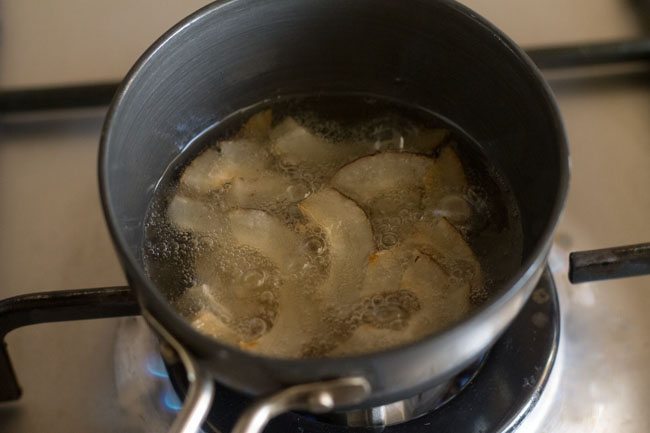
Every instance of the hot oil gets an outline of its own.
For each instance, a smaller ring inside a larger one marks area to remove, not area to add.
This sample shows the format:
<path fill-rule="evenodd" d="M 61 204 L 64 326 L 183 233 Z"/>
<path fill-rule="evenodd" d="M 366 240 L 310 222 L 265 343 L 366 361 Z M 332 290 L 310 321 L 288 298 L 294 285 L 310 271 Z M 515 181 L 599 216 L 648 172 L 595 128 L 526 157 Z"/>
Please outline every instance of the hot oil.
<path fill-rule="evenodd" d="M 443 329 L 480 305 L 517 270 L 521 262 L 522 236 L 517 206 L 505 179 L 483 154 L 479 145 L 457 126 L 430 112 L 370 96 L 322 96 L 286 98 L 260 104 L 235 114 L 197 136 L 161 178 L 145 224 L 146 238 L 143 252 L 148 273 L 178 310 L 196 327 L 222 341 L 249 350 L 280 357 L 339 356 L 379 350 L 406 343 Z M 369 154 L 417 152 L 424 158 L 440 158 L 445 148 L 453 149 L 461 161 L 468 183 L 460 189 L 446 190 L 434 205 L 425 205 L 421 188 L 390 190 L 369 204 L 359 204 L 371 224 L 375 250 L 368 260 L 385 259 L 378 285 L 387 284 L 388 289 L 357 296 L 367 278 L 364 269 L 337 268 L 343 276 L 337 280 L 336 297 L 325 298 L 322 289 L 334 267 L 330 231 L 309 220 L 301 209 L 301 201 L 328 188 L 333 176 L 344 166 Z M 243 155 L 243 166 L 266 158 L 269 162 L 259 183 L 233 180 L 207 192 L 189 191 L 179 180 L 190 163 L 208 147 L 227 153 L 225 141 L 238 139 L 242 126 L 253 114 L 272 109 L 272 126 L 277 129 L 288 116 L 347 157 L 333 160 L 326 154 L 317 164 L 287 163 L 287 159 L 271 152 L 271 145 L 253 146 L 250 157 Z M 447 257 L 439 251 L 409 248 L 405 235 L 411 226 L 445 219 L 472 250 L 480 264 L 481 280 L 467 291 L 467 305 L 446 299 L 448 287 L 467 285 L 476 269 L 465 260 Z M 207 214 L 208 231 L 184 229 L 169 221 L 168 210 L 176 195 L 201 203 L 202 215 Z M 432 290 L 438 290 L 441 306 L 431 309 L 417 291 L 403 286 L 407 272 L 418 282 L 432 280 Z M 438 147 L 428 150 L 408 146 L 410 137 L 429 130 L 444 131 Z M 233 232 L 246 223 L 260 231 L 245 245 L 233 238 Z M 275 248 L 267 248 L 258 238 L 276 232 Z M 269 190 L 271 199 L 259 199 L 251 187 Z M 232 203 L 232 196 L 240 197 L 241 190 L 246 192 L 242 210 Z M 434 287 L 437 276 L 444 279 L 445 290 Z M 385 282 L 395 280 L 394 287 Z"/>

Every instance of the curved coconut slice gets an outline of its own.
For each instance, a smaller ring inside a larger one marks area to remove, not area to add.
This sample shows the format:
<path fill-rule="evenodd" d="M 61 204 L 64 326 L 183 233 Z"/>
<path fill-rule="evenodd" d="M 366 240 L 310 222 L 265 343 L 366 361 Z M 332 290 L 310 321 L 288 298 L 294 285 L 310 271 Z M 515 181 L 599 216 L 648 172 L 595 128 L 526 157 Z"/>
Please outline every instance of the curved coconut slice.
<path fill-rule="evenodd" d="M 411 318 L 407 332 L 414 339 L 418 339 L 424 336 L 445 328 L 468 313 L 470 309 L 470 288 L 468 282 L 451 280 L 448 275 L 437 262 L 428 256 L 420 253 L 416 255 L 412 263 L 405 271 L 401 283 L 402 289 L 411 291 L 417 298 L 420 303 L 421 310 Z"/>
<path fill-rule="evenodd" d="M 371 154 L 380 151 L 406 152 L 430 155 L 441 145 L 447 141 L 450 135 L 450 130 L 443 128 L 433 128 L 419 127 L 399 116 L 390 115 L 382 118 L 377 118 L 359 126 L 358 130 L 362 132 L 361 138 L 358 142 L 363 142 L 367 150 L 367 154 Z"/>
<path fill-rule="evenodd" d="M 404 137 L 403 147 L 404 151 L 429 155 L 443 143 L 447 140 L 450 134 L 448 129 L 440 128 L 436 128 L 434 129 L 417 129 L 411 133 L 407 133 Z"/>
<path fill-rule="evenodd" d="M 207 284 L 199 284 L 186 290 L 182 297 L 176 301 L 177 307 L 182 311 L 186 312 L 201 311 L 206 310 L 224 323 L 230 323 L 233 319 L 233 315 L 231 311 L 218 301 L 213 289 Z"/>
<path fill-rule="evenodd" d="M 326 164 L 340 160 L 340 153 L 338 148 L 327 140 L 314 134 L 304 127 L 299 124 L 291 117 L 287 117 L 273 129 L 270 135 L 271 141 L 272 152 L 278 156 L 285 164 L 292 165 L 298 165 L 304 163 L 308 163 Z"/>
<path fill-rule="evenodd" d="M 264 329 L 260 336 L 253 339 L 237 330 L 239 348 L 246 350 L 281 357 L 295 357 L 299 355 L 300 337 L 308 329 L 309 317 L 318 318 L 317 312 L 307 313 L 314 303 L 309 301 L 306 291 L 299 286 L 301 273 L 305 271 L 308 261 L 300 236 L 288 228 L 274 216 L 260 210 L 238 209 L 227 213 L 233 243 L 238 246 L 230 253 L 219 248 L 196 259 L 196 275 L 198 280 L 219 288 L 214 297 L 222 304 L 230 306 L 233 312 L 234 322 L 262 318 L 271 325 L 269 329 Z M 272 267 L 277 267 L 279 273 L 275 279 Z M 272 298 L 271 304 L 264 298 Z M 271 269 L 264 261 L 272 264 Z"/>
<path fill-rule="evenodd" d="M 303 252 L 302 243 L 300 236 L 287 227 L 278 219 L 263 211 L 247 209 L 239 209 L 228 212 L 228 218 L 233 239 L 238 245 L 244 245 L 259 251 L 261 255 L 269 259 L 280 271 L 284 278 L 295 278 L 304 268 L 307 263 L 307 258 Z"/>
<path fill-rule="evenodd" d="M 361 324 L 355 331 L 352 336 L 340 344 L 334 349 L 326 354 L 330 357 L 334 357 L 351 356 L 372 353 L 406 344 L 409 340 L 408 336 L 404 334 L 404 330 L 380 329 L 367 324 Z"/>
<path fill-rule="evenodd" d="M 380 328 L 369 323 L 361 324 L 350 337 L 328 354 L 332 356 L 347 356 L 378 351 L 414 342 L 424 337 L 447 327 L 467 314 L 470 308 L 469 293 L 469 286 L 465 284 L 450 286 L 448 274 L 431 258 L 421 253 L 416 253 L 413 257 L 400 282 L 400 288 L 416 296 L 420 308 L 416 312 L 411 311 L 405 327 L 396 329 L 386 328 Z"/>
<path fill-rule="evenodd" d="M 469 260 L 476 260 L 474 253 L 457 229 L 444 218 L 440 218 L 427 221 L 420 221 L 406 228 L 403 232 L 404 244 L 414 246 L 426 254 L 436 257 L 447 257 L 452 259 Z"/>
<path fill-rule="evenodd" d="M 308 357 L 323 356 L 334 350 L 334 354 L 343 355 L 347 354 L 335 350 L 340 345 L 347 345 L 346 341 L 356 335 L 361 334 L 372 339 L 362 342 L 358 353 L 376 350 L 381 348 L 374 338 L 365 335 L 366 330 L 372 332 L 379 327 L 386 328 L 397 318 L 395 315 L 409 315 L 420 307 L 412 303 L 417 301 L 415 297 L 399 290 L 405 265 L 408 260 L 409 252 L 399 247 L 388 250 L 379 251 L 370 255 L 362 287 L 357 301 L 344 303 L 340 302 L 332 307 L 328 314 L 327 325 L 316 334 L 312 334 L 310 339 L 301 349 L 303 355 Z M 379 334 L 394 335 L 389 329 L 381 329 Z M 372 349 L 366 350 L 370 344 Z M 357 353 L 354 349 L 351 353 Z"/>
<path fill-rule="evenodd" d="M 386 250 L 382 250 L 372 253 L 369 257 L 362 289 L 360 295 L 366 296 L 398 289 L 399 287 L 403 272 L 403 262 L 405 258 L 405 251 L 398 247 Z"/>
<path fill-rule="evenodd" d="M 446 271 L 458 280 L 466 281 L 473 288 L 481 287 L 483 283 L 483 278 L 480 264 L 474 253 L 458 230 L 444 218 L 422 221 L 404 229 L 401 236 L 405 245 L 412 246 L 433 258 L 444 267 Z"/>
<path fill-rule="evenodd" d="M 277 317 L 273 326 L 267 333 L 256 340 L 241 346 L 242 348 L 269 356 L 284 358 L 295 358 L 301 356 L 302 347 L 323 327 L 317 305 L 314 300 L 304 296 L 298 288 L 294 287 L 294 290 L 281 290 Z"/>
<path fill-rule="evenodd" d="M 436 160 L 436 170 L 430 171 L 427 176 L 425 183 L 425 192 L 423 202 L 425 208 L 434 207 L 441 198 L 451 193 L 463 193 L 468 184 L 462 163 L 455 151 L 452 147 L 448 146 L 442 149 Z"/>
<path fill-rule="evenodd" d="M 220 151 L 210 147 L 193 160 L 185 169 L 180 179 L 181 186 L 199 194 L 205 194 L 218 189 L 236 177 L 258 177 L 264 169 L 269 165 L 270 161 L 268 154 L 261 144 L 247 139 L 220 142 Z"/>
<path fill-rule="evenodd" d="M 279 290 L 277 315 L 272 326 L 268 332 L 255 340 L 240 344 L 241 349 L 281 358 L 295 358 L 301 356 L 303 347 L 312 339 L 314 335 L 319 335 L 325 332 L 326 325 L 322 320 L 322 314 L 319 303 L 314 300 L 313 295 L 314 291 L 309 282 L 309 276 L 304 274 L 304 278 L 299 278 L 287 281 Z M 310 269 L 306 269 L 307 274 Z"/>
<path fill-rule="evenodd" d="M 314 288 L 303 286 L 309 279 L 306 273 L 313 271 L 309 266 L 307 246 L 296 233 L 292 232 L 273 217 L 260 211 L 248 210 L 230 212 L 234 238 L 239 242 L 257 249 L 274 261 L 285 275 L 284 283 L 279 289 L 277 314 L 273 324 L 269 331 L 257 339 L 239 345 L 242 349 L 282 358 L 295 358 L 301 355 L 301 348 L 322 326 L 320 319 L 319 305 L 313 299 Z M 269 237 L 265 238 L 268 231 Z"/>
<path fill-rule="evenodd" d="M 231 207 L 250 208 L 257 209 L 267 207 L 281 202 L 292 203 L 302 200 L 308 195 L 309 191 L 308 187 L 301 184 L 293 183 L 285 176 L 269 171 L 256 178 L 236 178 L 232 180 L 230 187 L 224 195 L 225 200 Z"/>
<path fill-rule="evenodd" d="M 332 186 L 361 205 L 367 208 L 374 201 L 395 191 L 411 191 L 423 188 L 425 180 L 436 169 L 434 159 L 420 155 L 408 153 L 381 153 L 371 156 L 363 157 L 346 165 L 335 174 L 331 181 Z"/>
<path fill-rule="evenodd" d="M 298 165 L 303 164 L 316 165 L 322 170 L 328 171 L 337 169 L 342 165 L 362 156 L 375 153 L 382 148 L 381 143 L 361 140 L 347 140 L 339 142 L 333 142 L 317 135 L 298 123 L 291 117 L 287 117 L 273 129 L 270 135 L 272 151 L 285 165 Z"/>
<path fill-rule="evenodd" d="M 272 109 L 268 109 L 252 115 L 243 125 L 238 135 L 240 137 L 260 142 L 267 140 L 269 138 L 272 127 Z"/>
<path fill-rule="evenodd" d="M 239 340 L 237 333 L 228 325 L 232 320 L 232 314 L 221 304 L 215 298 L 208 285 L 204 284 L 200 284 L 186 290 L 180 298 L 174 302 L 175 306 L 183 315 L 189 319 L 193 327 L 194 327 L 203 333 L 227 343 L 236 345 Z"/>
<path fill-rule="evenodd" d="M 471 219 L 473 211 L 472 207 L 462 194 L 458 193 L 451 193 L 441 197 L 433 203 L 430 203 L 427 199 L 430 197 L 425 197 L 425 215 L 436 217 L 443 217 L 456 226 L 457 224 L 462 225 L 466 223 Z"/>
<path fill-rule="evenodd" d="M 180 185 L 185 188 L 198 193 L 207 193 L 213 189 L 218 188 L 223 183 L 218 176 L 221 176 L 216 173 L 211 177 L 212 169 L 218 166 L 221 155 L 216 149 L 209 148 L 196 157 L 192 161 L 184 170 L 180 179 Z"/>
<path fill-rule="evenodd" d="M 328 188 L 316 193 L 299 203 L 299 208 L 305 216 L 323 229 L 329 246 L 330 258 L 330 267 L 328 276 L 320 291 L 326 301 L 339 303 L 343 303 L 357 299 L 361 287 L 362 273 L 374 248 L 373 236 L 370 224 L 364 211 L 351 200 L 334 190 Z"/>
<path fill-rule="evenodd" d="M 425 215 L 437 217 L 443 217 L 456 225 L 466 224 L 472 217 L 473 209 L 465 198 L 465 193 L 468 187 L 468 183 L 462 163 L 453 148 L 448 146 L 442 149 L 436 161 L 438 170 L 428 179 L 422 200 L 422 205 Z"/>
<path fill-rule="evenodd" d="M 192 326 L 201 332 L 222 342 L 237 346 L 240 340 L 240 336 L 217 316 L 208 310 L 201 310 L 191 321 Z"/>
<path fill-rule="evenodd" d="M 397 247 L 392 249 L 374 252 L 369 256 L 361 291 L 359 293 L 359 300 L 345 304 L 339 302 L 331 313 L 335 319 L 330 321 L 329 326 L 312 335 L 310 341 L 302 347 L 303 354 L 310 356 L 322 356 L 337 348 L 341 344 L 345 345 L 347 340 L 360 333 L 364 335 L 365 329 L 376 329 L 363 323 L 363 318 L 370 314 L 366 310 L 374 295 L 382 299 L 385 294 L 394 292 L 399 289 L 403 271 L 403 263 L 405 251 Z M 368 344 L 374 344 L 374 339 L 362 342 L 361 347 L 366 348 Z"/>
<path fill-rule="evenodd" d="M 188 293 L 188 299 L 211 312 L 238 337 L 227 342 L 237 344 L 255 339 L 267 332 L 277 318 L 278 296 L 282 281 L 277 268 L 258 252 L 248 247 L 237 246 L 233 247 L 225 243 L 215 247 L 197 251 L 195 266 L 195 279 L 203 291 L 195 294 L 195 300 L 191 299 L 192 293 Z M 179 302 L 178 308 L 183 309 Z"/>
<path fill-rule="evenodd" d="M 436 159 L 436 161 L 440 175 L 439 176 L 440 182 L 444 185 L 454 189 L 459 190 L 467 186 L 467 181 L 462 163 L 455 150 L 452 147 L 448 146 L 443 148 Z"/>
<path fill-rule="evenodd" d="M 223 215 L 213 209 L 206 203 L 193 198 L 187 197 L 177 193 L 170 202 L 167 209 L 167 217 L 170 223 L 179 230 L 195 233 L 203 233 L 216 232 L 224 229 L 225 222 Z"/>

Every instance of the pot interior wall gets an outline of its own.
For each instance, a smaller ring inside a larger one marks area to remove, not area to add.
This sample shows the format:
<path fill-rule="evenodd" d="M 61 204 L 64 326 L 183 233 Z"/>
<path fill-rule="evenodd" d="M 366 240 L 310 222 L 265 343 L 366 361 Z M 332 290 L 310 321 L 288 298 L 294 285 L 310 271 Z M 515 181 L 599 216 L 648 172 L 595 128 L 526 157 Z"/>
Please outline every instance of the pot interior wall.
<path fill-rule="evenodd" d="M 483 146 L 486 153 L 508 177 L 520 206 L 524 235 L 524 260 L 531 255 L 548 225 L 561 190 L 562 167 L 566 164 L 561 134 L 546 93 L 527 65 L 494 33 L 454 4 L 446 1 L 342 0 L 238 0 L 226 2 L 175 30 L 175 34 L 147 57 L 129 83 L 114 116 L 104 155 L 105 198 L 134 257 L 140 259 L 144 216 L 159 177 L 167 166 L 196 134 L 234 111 L 276 95 L 322 92 L 363 92 L 390 97 L 437 112 L 459 125 Z"/>

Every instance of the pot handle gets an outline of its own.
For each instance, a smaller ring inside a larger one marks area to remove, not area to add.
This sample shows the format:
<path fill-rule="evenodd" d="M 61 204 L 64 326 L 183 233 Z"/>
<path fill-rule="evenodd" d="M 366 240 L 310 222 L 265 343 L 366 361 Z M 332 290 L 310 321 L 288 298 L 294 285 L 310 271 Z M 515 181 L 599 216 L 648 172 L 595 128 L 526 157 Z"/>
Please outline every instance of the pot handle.
<path fill-rule="evenodd" d="M 231 433 L 262 433 L 265 427 L 272 418 L 285 412 L 296 410 L 305 411 L 318 414 L 328 412 L 336 408 L 358 404 L 367 398 L 370 393 L 370 386 L 366 379 L 359 377 L 345 378 L 297 385 L 285 389 L 258 401 L 243 412 L 233 429 Z"/>
<path fill-rule="evenodd" d="M 650 243 L 644 243 L 633 245 L 625 246 L 578 252 L 572 252 L 569 256 L 569 280 L 573 283 L 579 283 L 635 276 L 650 275 Z"/>
<path fill-rule="evenodd" d="M 151 326 L 163 340 L 161 344 L 161 355 L 170 362 L 176 362 L 180 360 L 183 364 L 186 371 L 189 387 L 181 410 L 167 433 L 200 433 L 202 425 L 210 410 L 214 396 L 214 380 L 208 369 L 202 365 L 166 330 L 145 308 L 142 314 Z"/>
<path fill-rule="evenodd" d="M 185 352 L 177 352 L 187 372 L 189 387 L 181 410 L 174 421 L 168 433 L 197 433 L 201 432 L 201 427 L 209 412 L 214 396 L 214 380 L 207 370 L 203 368 L 191 357 Z"/>

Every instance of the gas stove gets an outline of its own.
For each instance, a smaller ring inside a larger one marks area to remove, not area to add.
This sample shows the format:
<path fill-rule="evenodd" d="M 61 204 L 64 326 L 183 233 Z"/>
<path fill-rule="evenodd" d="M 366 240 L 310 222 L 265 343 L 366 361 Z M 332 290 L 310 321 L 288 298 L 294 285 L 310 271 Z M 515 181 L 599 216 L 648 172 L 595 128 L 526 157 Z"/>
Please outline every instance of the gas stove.
<path fill-rule="evenodd" d="M 545 72 L 558 100 L 567 129 L 572 153 L 572 189 L 549 263 L 549 269 L 522 314 L 494 348 L 476 366 L 441 391 L 420 398 L 412 408 L 443 406 L 432 412 L 407 414 L 410 421 L 383 429 L 387 432 L 626 432 L 650 432 L 648 363 L 650 359 L 649 277 L 571 286 L 566 279 L 567 251 L 650 241 L 650 199 L 646 187 L 650 182 L 650 71 L 644 66 L 615 66 Z M 0 299 L 37 291 L 126 284 L 112 248 L 99 205 L 96 177 L 96 158 L 98 139 L 105 108 L 85 108 L 0 115 Z M 19 401 L 0 404 L 0 432 L 113 432 L 142 433 L 166 431 L 179 408 L 185 386 L 177 364 L 161 358 L 158 343 L 140 318 L 132 317 L 52 324 L 23 328 L 8 335 L 6 342 L 24 394 Z M 3 37 L 0 47 L 0 88 L 35 88 L 119 79 L 147 45 L 173 23 L 208 1 L 161 4 L 150 0 L 134 3 L 123 0 L 90 6 L 78 0 L 61 0 L 56 7 L 9 0 L 1 5 Z M 487 4 L 465 1 L 524 46 L 571 44 L 592 40 L 639 38 L 643 24 L 628 3 L 613 0 L 546 2 L 504 0 Z M 316 419 L 300 414 L 287 414 L 270 425 L 267 432 L 335 433 L 369 430 L 341 426 L 351 422 L 348 414 L 337 419 Z M 222 389 L 204 431 L 227 431 L 248 400 L 230 390 Z M 76 88 L 80 93 L 53 94 L 75 106 L 103 104 L 114 88 L 110 83 L 104 87 Z M 554 53 L 537 59 L 553 66 Z M 79 104 L 89 93 L 96 99 L 92 104 Z M 363 420 L 372 422 L 372 414 L 363 414 Z"/>

